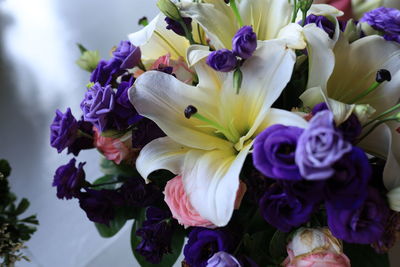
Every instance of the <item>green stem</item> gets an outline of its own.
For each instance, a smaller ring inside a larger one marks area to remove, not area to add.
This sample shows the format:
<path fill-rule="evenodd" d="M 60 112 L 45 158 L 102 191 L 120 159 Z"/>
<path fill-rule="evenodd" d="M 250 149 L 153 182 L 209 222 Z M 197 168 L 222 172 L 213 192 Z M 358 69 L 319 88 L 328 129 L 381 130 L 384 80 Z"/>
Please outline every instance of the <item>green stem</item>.
<path fill-rule="evenodd" d="M 307 11 L 302 11 L 302 27 L 304 27 L 306 22 L 307 16 Z"/>
<path fill-rule="evenodd" d="M 236 4 L 236 0 L 230 0 L 230 5 L 238 21 L 240 27 L 243 27 L 244 25 L 243 21 L 240 14 Z"/>
<path fill-rule="evenodd" d="M 369 88 L 361 94 L 353 99 L 348 103 L 353 104 L 362 99 L 377 89 L 377 88 L 382 84 L 378 82 L 374 82 L 370 87 L 371 88 Z"/>
<path fill-rule="evenodd" d="M 396 121 L 399 120 L 395 117 L 389 117 L 391 118 L 387 118 L 377 122 L 376 124 L 372 126 L 370 130 L 361 137 L 358 139 L 357 144 L 360 142 L 370 134 L 379 126 L 386 122 L 396 120 Z"/>
<path fill-rule="evenodd" d="M 398 104 L 386 111 L 382 113 L 378 116 L 373 119 L 365 124 L 366 125 L 363 125 L 364 128 L 368 126 L 374 122 L 383 118 L 387 115 L 388 115 L 396 110 L 400 108 L 400 103 Z"/>
<path fill-rule="evenodd" d="M 192 32 L 190 31 L 189 30 L 186 24 L 183 20 L 182 17 L 179 21 L 180 25 L 183 27 L 185 34 L 186 37 L 189 41 L 191 45 L 196 44 L 196 42 L 194 41 Z"/>
<path fill-rule="evenodd" d="M 295 23 L 297 15 L 299 9 L 297 4 L 297 0 L 294 0 L 294 8 L 293 12 L 292 21 L 290 22 Z"/>
<path fill-rule="evenodd" d="M 78 137 L 85 137 L 91 139 L 93 139 L 93 135 L 92 137 L 91 135 L 84 132 L 80 130 L 78 130 Z"/>

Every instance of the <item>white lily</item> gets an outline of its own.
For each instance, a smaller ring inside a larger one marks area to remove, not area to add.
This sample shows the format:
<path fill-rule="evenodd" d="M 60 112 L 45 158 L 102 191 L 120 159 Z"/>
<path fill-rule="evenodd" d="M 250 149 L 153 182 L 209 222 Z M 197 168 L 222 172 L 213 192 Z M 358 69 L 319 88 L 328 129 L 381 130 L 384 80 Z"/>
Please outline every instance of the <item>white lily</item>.
<path fill-rule="evenodd" d="M 273 40 L 258 49 L 253 56 L 245 62 L 241 68 L 244 76 L 241 90 L 238 95 L 233 87 L 232 73 L 226 74 L 217 73 L 207 66 L 204 58 L 209 52 L 191 48 L 187 58 L 199 77 L 199 83 L 197 87 L 190 86 L 179 81 L 172 76 L 159 72 L 147 72 L 139 77 L 129 92 L 130 99 L 140 114 L 153 120 L 167 135 L 148 144 L 141 152 L 135 164 L 142 177 L 147 177 L 152 172 L 159 169 L 166 169 L 183 176 L 184 187 L 192 205 L 203 218 L 218 226 L 225 226 L 231 218 L 239 182 L 239 176 L 243 163 L 251 148 L 255 137 L 268 126 L 278 123 L 306 127 L 306 121 L 299 116 L 287 111 L 271 108 L 272 104 L 279 96 L 290 79 L 296 58 L 294 51 L 286 48 L 285 43 L 279 40 Z M 195 115 L 189 119 L 185 118 L 184 111 L 190 105 L 195 106 L 202 118 Z"/>
<path fill-rule="evenodd" d="M 318 59 L 322 72 L 315 68 L 311 73 L 309 88 L 301 97 L 305 105 L 311 107 L 320 102 L 328 101 L 337 121 L 342 122 L 349 116 L 357 104 L 367 104 L 379 114 L 387 110 L 398 103 L 400 95 L 400 67 L 399 63 L 400 55 L 400 46 L 393 42 L 385 41 L 382 37 L 374 35 L 362 38 L 350 44 L 343 36 L 334 48 L 335 61 L 324 62 Z M 384 183 L 389 190 L 400 185 L 400 135 L 395 131 L 396 125 L 389 124 L 382 125 L 359 144 L 368 152 L 388 160 L 384 172 Z M 365 97 L 354 102 L 357 97 L 375 82 L 376 72 L 380 69 L 388 69 L 392 75 L 392 81 L 384 83 L 372 93 Z M 333 70 L 331 75 L 327 70 Z"/>
<path fill-rule="evenodd" d="M 160 13 L 145 27 L 139 31 L 128 35 L 129 40 L 132 44 L 141 48 L 142 56 L 143 60 L 155 60 L 170 53 L 172 59 L 177 60 L 181 57 L 184 58 L 186 57 L 186 52 L 190 44 L 188 40 L 184 37 L 180 36 L 176 34 L 172 31 L 166 29 L 167 24 L 166 24 L 164 15 Z"/>
<path fill-rule="evenodd" d="M 293 6 L 289 1 L 263 0 L 241 0 L 238 5 L 239 12 L 245 25 L 252 25 L 254 30 L 257 35 L 258 40 L 264 41 L 278 38 L 286 40 L 288 47 L 295 49 L 305 49 L 304 37 L 302 35 L 302 27 L 296 23 L 301 19 L 301 15 L 298 20 L 297 18 L 295 23 L 291 23 L 293 12 Z M 203 3 L 180 3 L 181 15 L 190 17 L 195 21 L 202 26 L 210 40 L 210 42 L 216 49 L 220 49 L 224 48 L 231 49 L 232 38 L 239 29 L 237 19 L 231 9 L 224 1 L 204 0 Z M 313 5 L 308 14 L 322 15 L 334 17 L 343 15 L 344 13 L 331 6 L 327 5 Z"/>

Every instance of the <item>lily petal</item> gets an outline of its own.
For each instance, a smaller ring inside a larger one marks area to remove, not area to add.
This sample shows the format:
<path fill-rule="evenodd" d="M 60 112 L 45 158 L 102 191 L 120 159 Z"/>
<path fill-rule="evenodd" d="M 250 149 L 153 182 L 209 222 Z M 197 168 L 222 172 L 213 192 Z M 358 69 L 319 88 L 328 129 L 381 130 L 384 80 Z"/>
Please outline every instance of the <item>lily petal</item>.
<path fill-rule="evenodd" d="M 147 145 L 142 149 L 136 162 L 136 166 L 139 173 L 146 179 L 152 172 L 157 170 L 164 169 L 168 170 L 175 174 L 180 174 L 182 171 L 182 167 L 186 154 L 189 150 L 189 149 L 177 143 L 168 137 L 162 137 L 154 140 Z"/>
<path fill-rule="evenodd" d="M 177 142 L 189 147 L 207 150 L 222 148 L 231 147 L 230 143 L 216 136 L 213 129 L 200 127 L 198 120 L 185 118 L 184 111 L 188 105 L 192 105 L 196 107 L 202 115 L 207 117 L 215 121 L 213 114 L 217 114 L 218 107 L 216 105 L 217 91 L 190 86 L 178 80 L 171 75 L 156 71 L 148 71 L 140 76 L 136 81 L 134 85 L 129 91 L 129 98 L 132 103 L 140 114 L 152 120 L 170 137 Z"/>
<path fill-rule="evenodd" d="M 180 3 L 180 11 L 183 17 L 189 17 L 202 26 L 210 40 L 211 44 L 218 50 L 223 48 L 232 49 L 232 39 L 238 28 L 231 8 L 222 1 L 210 1 L 210 0 L 205 3 Z"/>
<path fill-rule="evenodd" d="M 264 119 L 264 120 L 257 131 L 256 134 L 258 134 L 270 126 L 276 124 L 281 124 L 287 126 L 295 126 L 301 128 L 307 128 L 308 126 L 308 122 L 302 117 L 298 114 L 284 110 L 279 109 L 271 108 L 268 113 L 268 114 Z"/>
<path fill-rule="evenodd" d="M 169 53 L 173 59 L 179 59 L 179 57 L 186 58 L 186 51 L 189 46 L 189 42 L 183 37 L 176 34 L 172 31 L 166 29 L 167 24 L 164 20 L 165 16 L 160 13 L 145 27 L 139 31 L 128 35 L 128 37 L 131 43 L 136 46 L 140 46 L 143 58 L 144 60 L 152 59 L 156 59 Z"/>
<path fill-rule="evenodd" d="M 198 87 L 202 88 L 206 88 L 215 90 L 219 90 L 222 86 L 223 83 L 226 78 L 226 73 L 216 71 L 209 67 L 206 63 L 206 59 L 210 53 L 209 48 L 210 47 L 197 45 L 193 45 L 189 47 L 187 54 L 187 59 L 190 67 L 193 67 L 198 77 L 199 82 Z"/>
<path fill-rule="evenodd" d="M 185 168 L 183 174 L 183 181 L 186 192 L 192 205 L 199 213 L 203 218 L 208 220 L 217 226 L 221 227 L 226 225 L 229 221 L 233 213 L 236 196 L 236 193 L 239 187 L 239 175 L 247 155 L 253 143 L 250 143 L 237 155 L 231 152 L 217 150 L 206 152 L 192 150 L 188 153 L 184 164 Z"/>
<path fill-rule="evenodd" d="M 253 56 L 244 63 L 241 69 L 243 73 L 243 83 L 238 95 L 233 89 L 232 83 L 233 79 L 228 77 L 222 92 L 222 112 L 221 117 L 231 118 L 235 118 L 234 124 L 239 132 L 243 136 L 241 141 L 248 140 L 256 131 L 266 115 L 269 109 L 281 93 L 291 78 L 292 72 L 296 59 L 296 55 L 292 49 L 287 49 L 284 41 L 280 40 L 263 41 L 263 45 L 257 49 Z M 230 122 L 228 118 L 221 121 L 226 121 Z"/>

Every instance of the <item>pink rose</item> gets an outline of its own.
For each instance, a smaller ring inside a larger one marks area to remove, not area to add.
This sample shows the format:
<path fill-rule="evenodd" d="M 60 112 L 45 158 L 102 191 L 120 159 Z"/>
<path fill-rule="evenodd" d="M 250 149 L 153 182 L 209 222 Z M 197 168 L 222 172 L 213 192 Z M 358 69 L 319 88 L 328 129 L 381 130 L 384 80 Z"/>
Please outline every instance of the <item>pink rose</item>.
<path fill-rule="evenodd" d="M 282 264 L 282 266 L 289 267 L 350 267 L 350 261 L 346 255 L 342 251 L 342 243 L 332 235 L 328 228 L 323 228 L 314 229 L 308 228 L 300 228 L 295 234 L 292 240 L 287 247 L 288 256 Z"/>
<path fill-rule="evenodd" d="M 211 222 L 201 217 L 199 213 L 194 209 L 190 202 L 188 197 L 185 192 L 182 180 L 182 176 L 178 176 L 167 182 L 164 193 L 165 197 L 165 201 L 169 207 L 173 216 L 173 218 L 177 219 L 180 224 L 186 227 L 193 226 L 206 227 L 211 228 L 215 227 Z"/>
<path fill-rule="evenodd" d="M 352 0 L 317 0 L 313 3 L 319 4 L 319 3 L 323 4 L 322 3 L 331 5 L 344 12 L 345 14 L 341 17 L 338 19 L 343 20 L 347 20 L 352 18 L 353 17 L 352 6 Z"/>
<path fill-rule="evenodd" d="M 175 74 L 177 79 L 185 83 L 190 84 L 192 83 L 193 79 L 194 72 L 189 68 L 185 60 L 181 57 L 177 60 L 172 60 L 170 54 L 169 54 L 162 56 L 156 60 L 150 68 L 150 70 L 156 70 L 156 69 L 165 67 L 169 66 L 173 68 L 173 74 Z"/>
<path fill-rule="evenodd" d="M 120 164 L 123 160 L 127 159 L 132 156 L 132 150 L 123 142 L 131 142 L 130 136 L 124 136 L 120 138 L 116 138 L 104 137 L 100 134 L 96 127 L 93 127 L 94 133 L 94 144 L 97 149 L 109 160 L 113 160 L 116 164 Z"/>

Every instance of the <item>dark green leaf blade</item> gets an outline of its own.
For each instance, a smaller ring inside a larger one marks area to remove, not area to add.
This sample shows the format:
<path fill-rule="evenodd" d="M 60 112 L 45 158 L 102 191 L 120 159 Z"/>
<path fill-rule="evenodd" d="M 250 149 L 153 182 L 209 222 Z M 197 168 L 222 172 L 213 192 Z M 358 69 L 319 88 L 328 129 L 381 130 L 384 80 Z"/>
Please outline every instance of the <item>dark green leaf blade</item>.
<path fill-rule="evenodd" d="M 125 224 L 127 220 L 125 216 L 125 212 L 121 210 L 117 210 L 115 218 L 112 220 L 108 226 L 103 224 L 95 223 L 95 225 L 100 235 L 105 238 L 109 238 L 113 236 L 119 232 L 120 230 Z"/>
<path fill-rule="evenodd" d="M 352 267 L 390 267 L 389 258 L 387 254 L 379 254 L 375 252 L 373 248 L 369 245 L 352 244 L 344 243 L 344 253 L 349 257 Z"/>

